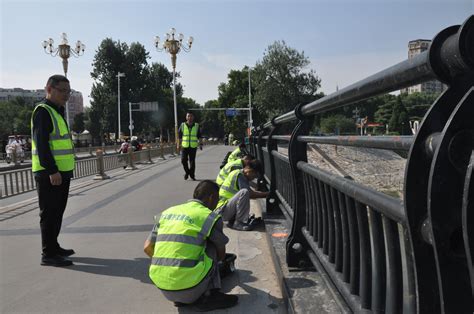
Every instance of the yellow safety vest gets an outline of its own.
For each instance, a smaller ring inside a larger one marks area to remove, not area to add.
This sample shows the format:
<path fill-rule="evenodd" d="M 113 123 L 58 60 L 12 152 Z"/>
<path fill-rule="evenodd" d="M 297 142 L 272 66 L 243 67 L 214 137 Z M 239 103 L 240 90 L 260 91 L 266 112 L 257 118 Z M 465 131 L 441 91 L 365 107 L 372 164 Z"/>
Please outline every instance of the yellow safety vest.
<path fill-rule="evenodd" d="M 241 169 L 236 169 L 238 170 L 233 170 L 224 181 L 222 185 L 220 186 L 219 195 L 219 201 L 217 207 L 217 208 L 221 208 L 223 206 L 240 190 L 238 186 L 238 179 L 239 175 L 243 175 L 243 170 Z"/>
<path fill-rule="evenodd" d="M 198 140 L 197 135 L 199 126 L 198 123 L 194 123 L 193 127 L 190 130 L 186 123 L 182 123 L 181 127 L 182 133 L 182 147 L 185 148 L 191 147 L 192 148 L 197 148 L 198 146 Z"/>
<path fill-rule="evenodd" d="M 222 184 L 228 176 L 231 171 L 239 169 L 243 169 L 243 160 L 239 159 L 232 162 L 226 164 L 220 171 L 216 179 L 216 182 L 220 187 Z"/>
<path fill-rule="evenodd" d="M 205 252 L 206 242 L 216 221 L 221 217 L 218 213 L 209 209 L 197 201 L 192 200 L 187 203 L 175 206 L 168 209 L 163 212 L 157 222 L 157 215 L 154 220 L 159 225 L 154 249 L 154 252 L 149 270 L 149 276 L 157 287 L 164 290 L 181 290 L 193 287 L 200 283 L 212 267 L 213 261 Z"/>
<path fill-rule="evenodd" d="M 49 135 L 49 146 L 57 167 L 59 171 L 65 172 L 74 170 L 74 157 L 73 144 L 68 127 L 63 117 L 52 107 L 46 104 L 38 104 L 33 111 L 31 121 L 31 130 L 33 130 L 33 120 L 36 110 L 41 107 L 47 110 L 51 118 L 53 129 Z M 41 170 L 45 170 L 45 168 L 41 165 L 36 147 L 37 146 L 33 136 L 32 137 L 32 171 L 37 172 Z"/>
<path fill-rule="evenodd" d="M 239 159 L 243 157 L 244 153 L 240 150 L 240 147 L 239 147 L 233 151 L 229 156 L 227 162 L 228 163 L 232 162 Z"/>

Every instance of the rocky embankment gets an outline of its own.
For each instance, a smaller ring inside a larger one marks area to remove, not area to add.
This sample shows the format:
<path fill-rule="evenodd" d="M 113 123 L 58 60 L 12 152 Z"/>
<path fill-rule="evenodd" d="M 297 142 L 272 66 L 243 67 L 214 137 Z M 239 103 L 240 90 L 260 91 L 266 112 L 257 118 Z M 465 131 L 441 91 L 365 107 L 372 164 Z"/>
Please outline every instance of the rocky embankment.
<path fill-rule="evenodd" d="M 355 181 L 379 191 L 398 198 L 402 198 L 404 172 L 406 160 L 396 153 L 392 151 L 368 148 L 350 147 L 330 145 L 308 144 L 308 161 L 327 171 L 343 176 L 350 175 Z M 286 155 L 287 151 L 283 148 L 279 148 L 279 151 Z"/>

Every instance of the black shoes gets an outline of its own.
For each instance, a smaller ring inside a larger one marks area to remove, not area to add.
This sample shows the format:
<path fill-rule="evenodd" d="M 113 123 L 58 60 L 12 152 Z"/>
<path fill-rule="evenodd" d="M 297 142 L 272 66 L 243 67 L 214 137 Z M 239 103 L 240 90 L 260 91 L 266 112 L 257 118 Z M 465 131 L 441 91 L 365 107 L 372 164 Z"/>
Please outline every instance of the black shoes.
<path fill-rule="evenodd" d="M 232 220 L 229 220 L 227 224 L 228 227 L 239 231 L 251 231 L 256 227 L 262 224 L 263 224 L 263 219 L 260 217 L 256 217 L 253 213 L 248 219 L 248 221 L 244 223 L 245 222 L 240 222 Z"/>
<path fill-rule="evenodd" d="M 196 181 L 196 179 L 194 175 L 192 175 L 190 176 L 193 181 Z"/>
<path fill-rule="evenodd" d="M 184 179 L 187 180 L 189 176 L 187 173 L 184 175 Z"/>
<path fill-rule="evenodd" d="M 60 247 L 57 251 L 57 255 L 64 257 L 67 257 L 72 255 L 76 253 L 75 252 L 73 249 L 65 249 Z"/>
<path fill-rule="evenodd" d="M 230 253 L 226 253 L 225 256 L 224 260 L 219 262 L 218 265 L 219 272 L 221 278 L 227 277 L 227 276 L 232 274 L 235 270 L 235 261 L 237 257 L 235 254 Z"/>
<path fill-rule="evenodd" d="M 235 230 L 242 231 L 251 231 L 253 230 L 253 226 L 247 223 L 243 223 L 241 222 L 235 221 L 233 225 L 229 227 Z"/>
<path fill-rule="evenodd" d="M 55 255 L 53 256 L 42 256 L 41 261 L 41 265 L 43 266 L 47 266 L 62 267 L 74 265 L 72 264 L 74 263 L 70 260 L 63 257 L 59 255 Z"/>
<path fill-rule="evenodd" d="M 209 293 L 209 295 L 205 295 L 201 297 L 195 305 L 194 308 L 197 312 L 205 312 L 214 310 L 218 309 L 222 309 L 229 308 L 235 306 L 238 302 L 238 297 L 235 295 L 230 295 L 214 290 Z"/>

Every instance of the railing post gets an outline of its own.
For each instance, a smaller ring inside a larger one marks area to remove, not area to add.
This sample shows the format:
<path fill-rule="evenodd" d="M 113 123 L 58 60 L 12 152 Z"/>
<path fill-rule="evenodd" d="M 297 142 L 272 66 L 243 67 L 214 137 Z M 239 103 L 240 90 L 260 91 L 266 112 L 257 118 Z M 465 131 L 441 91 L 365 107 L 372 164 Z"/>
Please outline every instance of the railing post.
<path fill-rule="evenodd" d="M 105 143 L 102 143 L 102 149 L 103 155 L 106 155 L 107 153 L 105 147 Z"/>
<path fill-rule="evenodd" d="M 152 157 L 152 151 L 151 144 L 148 144 L 147 147 L 148 152 L 147 157 L 148 155 L 148 161 L 146 161 L 150 164 L 153 164 Z"/>
<path fill-rule="evenodd" d="M 298 141 L 298 136 L 308 134 L 312 125 L 314 120 L 314 116 L 306 117 L 301 113 L 302 104 L 298 104 L 295 109 L 295 114 L 299 121 L 292 132 L 288 148 L 288 154 L 291 172 L 293 194 L 295 198 L 294 202 L 295 206 L 291 232 L 286 244 L 286 260 L 289 267 L 304 267 L 311 264 L 306 253 L 310 248 L 301 230 L 305 225 L 305 198 L 303 177 L 296 164 L 301 161 L 307 162 L 307 143 Z"/>
<path fill-rule="evenodd" d="M 94 180 L 100 180 L 109 179 L 110 177 L 105 174 L 105 170 L 104 164 L 103 153 L 99 148 L 96 152 L 97 162 L 97 167 L 98 173 L 95 175 Z"/>
<path fill-rule="evenodd" d="M 92 144 L 89 144 L 89 153 L 92 157 L 93 155 Z"/>
<path fill-rule="evenodd" d="M 17 166 L 18 164 L 18 157 L 16 151 L 16 147 L 14 147 L 12 151 L 12 159 L 13 165 Z"/>
<path fill-rule="evenodd" d="M 128 159 L 127 168 L 126 166 L 125 170 L 135 170 L 137 169 L 134 164 L 134 156 L 133 149 L 130 147 L 128 150 Z"/>
<path fill-rule="evenodd" d="M 159 144 L 160 152 L 160 158 L 164 160 L 166 159 L 164 156 L 164 152 L 163 143 L 164 142 L 160 141 L 160 146 Z"/>
<path fill-rule="evenodd" d="M 261 162 L 262 164 L 262 168 L 265 169 L 262 146 L 263 140 L 262 138 L 265 131 L 265 129 L 261 127 L 259 131 L 257 142 L 257 156 L 254 157 L 258 158 Z M 264 175 L 262 172 L 257 180 L 257 189 L 260 191 L 266 191 L 267 189 L 265 180 Z"/>
<path fill-rule="evenodd" d="M 276 176 L 274 156 L 272 155 L 272 151 L 277 151 L 277 142 L 271 138 L 277 131 L 280 128 L 274 123 L 275 117 L 271 120 L 272 124 L 272 128 L 269 133 L 267 143 L 267 148 L 269 156 L 270 170 L 271 174 L 269 194 L 266 199 L 266 210 L 268 214 L 280 214 L 278 198 L 276 194 L 276 180 L 277 176 Z"/>

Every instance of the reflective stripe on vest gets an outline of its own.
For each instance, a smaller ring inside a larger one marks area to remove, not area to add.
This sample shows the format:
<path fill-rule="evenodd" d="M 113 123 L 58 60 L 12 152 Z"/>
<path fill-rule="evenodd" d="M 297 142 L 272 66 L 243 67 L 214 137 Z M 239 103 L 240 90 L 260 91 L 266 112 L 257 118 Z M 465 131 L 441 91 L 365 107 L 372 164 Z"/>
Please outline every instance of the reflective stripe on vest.
<path fill-rule="evenodd" d="M 49 141 L 48 141 L 50 150 L 56 165 L 59 171 L 70 171 L 74 170 L 74 157 L 73 144 L 67 124 L 63 117 L 53 108 L 46 104 L 38 104 L 33 111 L 31 121 L 31 128 L 33 131 L 33 120 L 36 110 L 40 107 L 45 109 L 49 113 L 53 129 L 49 135 Z M 46 169 L 41 166 L 35 141 L 32 135 L 32 171 L 35 172 Z"/>
<path fill-rule="evenodd" d="M 72 149 L 65 149 L 63 150 L 57 150 L 51 151 L 52 155 L 54 156 L 67 155 L 74 154 L 74 150 Z M 37 155 L 37 150 L 35 149 L 31 151 L 32 155 Z"/>
<path fill-rule="evenodd" d="M 201 256 L 199 260 L 182 259 L 166 258 L 157 258 L 153 257 L 151 263 L 153 265 L 165 266 L 182 267 L 190 268 L 195 267 L 198 263 L 203 261 L 205 256 Z"/>
<path fill-rule="evenodd" d="M 240 190 L 238 186 L 238 179 L 239 175 L 243 175 L 243 173 L 242 169 L 238 169 L 233 171 L 232 171 L 221 186 L 219 192 L 219 201 L 217 207 L 218 208 L 222 207 L 227 204 L 228 201 Z"/>
<path fill-rule="evenodd" d="M 190 288 L 200 283 L 212 267 L 213 263 L 212 259 L 206 254 L 205 250 L 206 242 L 215 223 L 220 217 L 219 213 L 211 211 L 198 201 L 192 200 L 190 202 L 169 208 L 163 212 L 157 221 L 157 217 L 155 217 L 155 222 L 160 224 L 157 233 L 153 256 L 149 271 L 149 275 L 151 279 L 158 288 L 166 290 L 181 290 Z"/>
<path fill-rule="evenodd" d="M 192 126 L 191 131 L 186 123 L 182 123 L 181 127 L 182 133 L 182 147 L 185 148 L 191 147 L 192 148 L 197 148 L 198 146 L 198 140 L 197 136 L 199 124 L 198 123 L 194 123 L 193 128 Z"/>
<path fill-rule="evenodd" d="M 243 169 L 243 164 L 241 158 L 237 160 L 230 162 L 228 162 L 220 171 L 217 178 L 216 177 L 216 182 L 220 187 L 222 184 L 228 176 L 231 171 L 239 169 Z"/>

